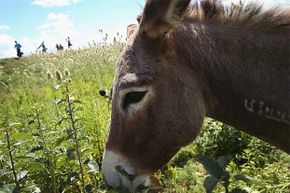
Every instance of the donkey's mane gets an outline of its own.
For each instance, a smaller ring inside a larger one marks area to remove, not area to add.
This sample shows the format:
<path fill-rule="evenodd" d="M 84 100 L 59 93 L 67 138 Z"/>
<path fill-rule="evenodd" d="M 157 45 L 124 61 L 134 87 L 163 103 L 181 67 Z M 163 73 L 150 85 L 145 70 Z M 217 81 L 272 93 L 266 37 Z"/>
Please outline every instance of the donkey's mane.
<path fill-rule="evenodd" d="M 283 9 L 278 6 L 272 8 L 268 10 L 264 10 L 262 4 L 253 3 L 245 4 L 241 2 L 238 4 L 233 4 L 230 6 L 224 6 L 219 2 L 215 0 L 204 0 L 199 3 L 197 1 L 189 7 L 184 15 L 183 20 L 186 21 L 196 22 L 208 24 L 218 24 L 235 26 L 240 27 L 244 29 L 262 31 L 273 31 L 290 32 L 290 9 Z"/>

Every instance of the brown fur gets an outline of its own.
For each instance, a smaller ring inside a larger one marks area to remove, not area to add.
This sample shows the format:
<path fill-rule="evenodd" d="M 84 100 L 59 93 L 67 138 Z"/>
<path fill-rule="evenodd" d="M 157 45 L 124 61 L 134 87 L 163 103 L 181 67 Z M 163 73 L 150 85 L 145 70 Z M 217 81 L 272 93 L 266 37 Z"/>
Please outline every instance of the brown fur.
<path fill-rule="evenodd" d="M 138 169 L 138 174 L 153 172 L 167 162 L 182 147 L 193 141 L 198 134 L 205 115 L 216 119 L 235 127 L 274 145 L 290 154 L 290 64 L 289 47 L 290 17 L 289 12 L 276 8 L 264 12 L 260 6 L 252 4 L 240 8 L 232 6 L 229 10 L 213 0 L 203 0 L 200 6 L 194 5 L 187 9 L 188 0 L 148 0 L 140 21 L 140 26 L 131 26 L 128 31 L 131 36 L 118 62 L 115 80 L 113 85 L 112 106 L 112 117 L 106 150 L 120 153 L 128 159 L 134 167 Z M 125 88 L 138 87 L 144 84 L 153 90 L 152 95 L 143 107 L 130 115 L 120 108 L 121 98 L 121 91 Z M 136 80 L 129 78 L 132 74 L 136 76 Z"/>
<path fill-rule="evenodd" d="M 177 56 L 180 56 L 198 72 L 200 78 L 204 80 L 204 91 L 207 101 L 208 110 L 207 115 L 236 127 L 277 146 L 290 154 L 290 130 L 289 126 L 290 118 L 290 90 L 290 51 L 289 47 L 290 37 L 290 11 L 282 11 L 277 8 L 266 11 L 262 11 L 261 6 L 252 4 L 238 9 L 235 5 L 228 11 L 221 5 L 208 0 L 202 3 L 202 9 L 195 8 L 188 12 L 184 19 L 184 23 L 170 34 L 171 38 L 166 39 L 169 42 L 175 42 L 173 47 Z M 265 111 L 266 106 L 286 114 L 288 125 L 284 122 L 279 122 L 265 118 L 263 115 L 246 111 L 242 104 L 246 98 L 252 98 L 256 100 L 255 107 L 257 112 L 259 101 L 265 103 L 261 110 Z M 192 37 L 192 33 L 186 33 L 187 25 L 187 21 L 194 21 L 196 37 Z M 197 12 L 204 17 L 197 16 Z M 199 20 L 196 18 L 204 18 Z"/>
<path fill-rule="evenodd" d="M 200 5 L 196 3 L 190 7 L 188 9 L 184 17 L 183 21 L 195 22 L 207 24 L 213 24 L 226 26 L 229 25 L 238 27 L 244 29 L 260 31 L 267 31 L 271 30 L 277 32 L 279 31 L 288 32 L 290 31 L 290 10 L 283 10 L 278 6 L 273 8 L 269 10 L 264 10 L 262 5 L 257 4 L 253 3 L 247 4 L 233 5 L 229 7 L 224 6 L 218 2 L 213 0 L 205 0 L 207 1 L 202 1 Z"/>

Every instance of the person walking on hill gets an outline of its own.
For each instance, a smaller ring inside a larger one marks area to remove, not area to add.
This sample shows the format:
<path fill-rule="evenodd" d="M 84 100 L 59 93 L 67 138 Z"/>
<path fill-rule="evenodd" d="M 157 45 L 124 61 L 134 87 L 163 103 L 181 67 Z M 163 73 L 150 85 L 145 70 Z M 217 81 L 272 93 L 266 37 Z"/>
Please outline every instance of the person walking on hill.
<path fill-rule="evenodd" d="M 61 52 L 64 48 L 61 43 L 60 45 L 59 43 L 59 49 Z"/>
<path fill-rule="evenodd" d="M 70 38 L 71 37 L 67 37 L 66 42 L 67 40 L 68 46 L 68 48 L 71 48 L 72 44 Z"/>
<path fill-rule="evenodd" d="M 62 51 L 64 49 L 62 45 L 63 44 L 56 44 L 56 47 L 57 51 Z"/>
<path fill-rule="evenodd" d="M 15 40 L 15 44 L 14 48 L 16 49 L 18 58 L 21 58 L 23 54 L 23 52 L 21 52 L 21 46 L 22 48 L 21 44 L 20 44 L 16 41 Z"/>
<path fill-rule="evenodd" d="M 38 49 L 42 48 L 42 53 L 46 53 L 47 51 L 47 49 L 43 41 L 38 48 Z"/>

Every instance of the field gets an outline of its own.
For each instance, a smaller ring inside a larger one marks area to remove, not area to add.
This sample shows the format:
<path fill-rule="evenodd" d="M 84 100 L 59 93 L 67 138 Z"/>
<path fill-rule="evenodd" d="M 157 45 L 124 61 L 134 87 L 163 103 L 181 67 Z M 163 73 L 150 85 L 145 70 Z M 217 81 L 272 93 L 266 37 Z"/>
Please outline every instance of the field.
<path fill-rule="evenodd" d="M 110 90 L 117 58 L 122 48 L 122 43 L 115 42 L 98 45 L 94 43 L 89 48 L 49 54 L 34 55 L 20 59 L 0 59 L 0 193 L 7 192 L 41 192 L 45 193 L 76 192 L 128 192 L 123 189 L 119 189 L 107 191 L 102 178 L 101 160 L 108 129 L 110 117 L 110 100 L 99 95 L 99 89 Z M 206 119 L 201 136 L 191 145 L 182 149 L 172 160 L 152 177 L 153 184 L 151 188 L 142 191 L 146 192 L 169 192 L 173 193 L 194 192 L 200 193 L 209 192 L 290 193 L 290 156 L 273 147 L 221 123 L 210 119 Z"/>

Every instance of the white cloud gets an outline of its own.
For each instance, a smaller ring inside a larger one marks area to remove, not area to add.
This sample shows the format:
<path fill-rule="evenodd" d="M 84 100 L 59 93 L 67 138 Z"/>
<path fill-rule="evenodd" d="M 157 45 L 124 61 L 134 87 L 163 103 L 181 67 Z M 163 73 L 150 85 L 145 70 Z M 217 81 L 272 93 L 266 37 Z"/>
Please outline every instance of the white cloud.
<path fill-rule="evenodd" d="M 32 4 L 33 4 L 43 7 L 58 7 L 67 6 L 73 4 L 75 4 L 83 0 L 33 0 Z"/>
<path fill-rule="evenodd" d="M 41 35 L 35 40 L 31 40 L 25 39 L 27 45 L 32 48 L 34 45 L 34 50 L 30 48 L 30 52 L 34 52 L 37 47 L 40 43 L 44 41 L 47 47 L 49 52 L 57 50 L 55 49 L 56 44 L 62 44 L 67 49 L 67 44 L 66 40 L 68 36 L 71 38 L 74 49 L 78 48 L 82 48 L 88 46 L 88 42 L 92 42 L 94 40 L 97 42 L 101 42 L 103 37 L 106 36 L 97 32 L 97 28 L 93 26 L 89 29 L 84 30 L 82 29 L 78 30 L 74 23 L 67 14 L 61 13 L 49 13 L 45 22 L 38 26 L 37 28 Z M 34 42 L 33 44 L 30 42 Z M 108 32 L 112 36 L 112 35 Z"/>
<path fill-rule="evenodd" d="M 39 45 L 44 40 L 45 44 L 49 49 L 49 51 L 54 50 L 56 44 L 62 43 L 64 46 L 66 37 L 74 37 L 78 35 L 78 33 L 73 22 L 70 19 L 68 15 L 61 13 L 49 13 L 46 20 L 43 24 L 39 25 L 37 29 L 40 33 L 40 36 L 35 40 Z M 35 42 L 35 47 L 37 47 L 36 43 Z"/>
<path fill-rule="evenodd" d="M 14 48 L 14 43 L 15 39 L 11 36 L 6 34 L 0 34 L 0 58 L 2 58 L 16 56 L 16 50 Z"/>
<path fill-rule="evenodd" d="M 6 34 L 0 34 L 0 46 L 2 46 L 7 45 L 12 43 L 13 45 L 14 41 L 14 38 L 13 37 Z"/>
<path fill-rule="evenodd" d="M 11 27 L 8 25 L 0 25 L 0 31 L 3 30 L 10 30 Z"/>
<path fill-rule="evenodd" d="M 40 31 L 42 35 L 52 35 L 52 36 L 56 35 L 62 37 L 62 38 L 68 36 L 73 36 L 77 34 L 77 32 L 75 28 L 74 23 L 70 20 L 68 15 L 61 13 L 51 13 L 47 15 L 47 19 L 46 22 L 37 27 L 39 31 Z"/>

